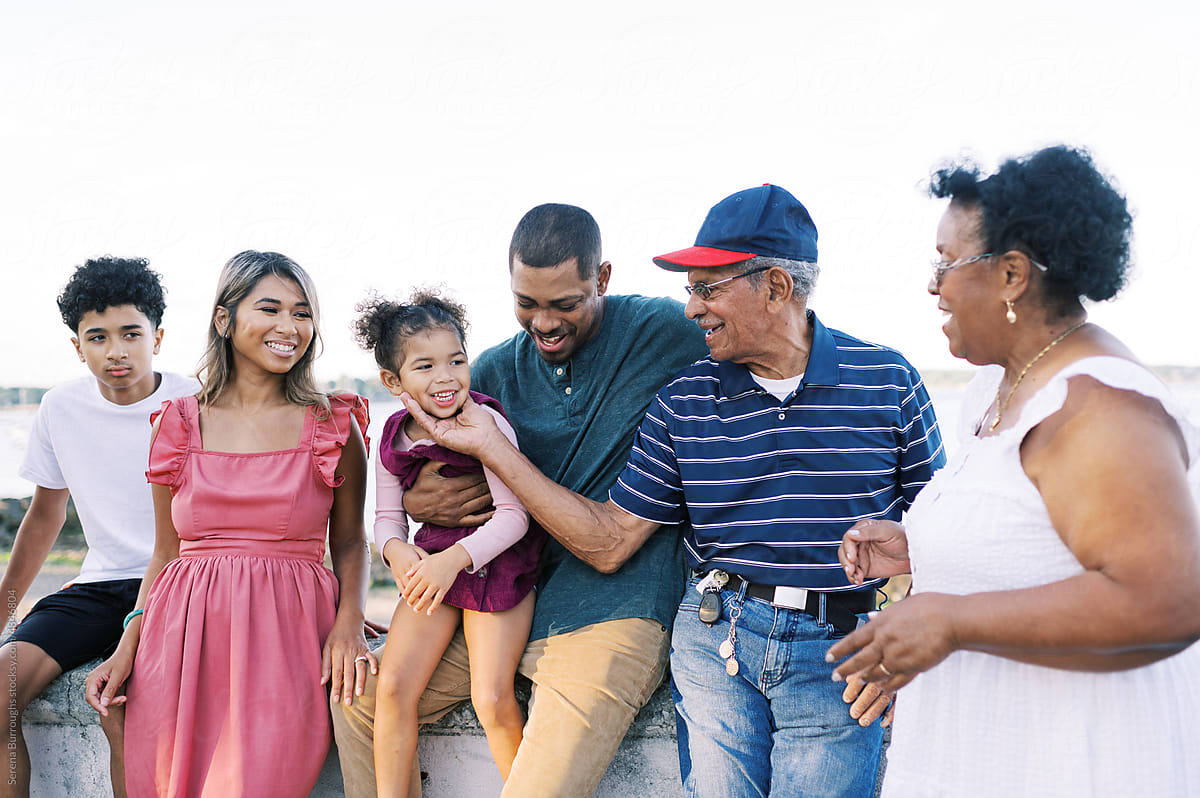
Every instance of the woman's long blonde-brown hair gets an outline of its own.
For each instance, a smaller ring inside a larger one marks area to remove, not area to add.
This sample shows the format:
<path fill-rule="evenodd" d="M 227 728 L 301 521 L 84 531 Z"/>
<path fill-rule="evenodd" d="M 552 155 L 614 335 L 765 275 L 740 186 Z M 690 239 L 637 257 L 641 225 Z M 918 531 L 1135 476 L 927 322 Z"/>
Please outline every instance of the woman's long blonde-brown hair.
<path fill-rule="evenodd" d="M 291 403 L 306 406 L 314 405 L 325 411 L 329 408 L 327 396 L 317 388 L 313 372 L 313 362 L 319 353 L 315 350 L 320 343 L 319 311 L 315 289 L 309 275 L 293 260 L 279 253 L 247 250 L 232 257 L 225 265 L 220 276 L 210 320 L 207 346 L 196 372 L 203 385 L 197 397 L 201 405 L 214 403 L 234 379 L 234 365 L 231 339 L 236 325 L 237 305 L 248 296 L 260 280 L 270 275 L 295 283 L 309 305 L 314 327 L 314 338 L 294 366 L 284 376 L 285 398 Z M 223 307 L 229 315 L 224 335 L 216 328 L 216 310 Z"/>

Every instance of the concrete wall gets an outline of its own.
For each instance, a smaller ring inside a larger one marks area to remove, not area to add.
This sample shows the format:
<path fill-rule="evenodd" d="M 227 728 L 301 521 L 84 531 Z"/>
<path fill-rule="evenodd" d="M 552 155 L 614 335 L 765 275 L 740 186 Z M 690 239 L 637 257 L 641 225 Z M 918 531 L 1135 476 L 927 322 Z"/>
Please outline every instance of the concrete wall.
<path fill-rule="evenodd" d="M 24 728 L 34 771 L 30 792 L 37 798 L 86 798 L 111 795 L 107 742 L 99 725 L 97 715 L 84 701 L 84 678 L 96 663 L 90 663 L 59 678 L 26 709 Z M 419 747 L 423 773 L 424 794 L 429 798 L 498 795 L 502 784 L 486 745 L 486 741 L 469 705 L 464 705 L 435 724 L 423 727 Z M 661 688 L 637 717 L 597 793 L 597 798 L 626 798 L 630 796 L 681 796 L 674 732 L 674 712 L 667 688 Z M 312 797 L 321 798 L 344 795 L 336 750 L 331 751 Z"/>

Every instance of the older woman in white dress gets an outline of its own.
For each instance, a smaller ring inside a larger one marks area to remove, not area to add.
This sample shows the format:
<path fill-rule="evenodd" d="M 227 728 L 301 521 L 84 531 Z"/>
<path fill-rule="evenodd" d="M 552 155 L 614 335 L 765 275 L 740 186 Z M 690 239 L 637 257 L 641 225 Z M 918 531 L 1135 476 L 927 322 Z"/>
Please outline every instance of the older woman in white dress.
<path fill-rule="evenodd" d="M 1200 754 L 1192 735 L 1200 706 L 1200 604 L 1200 433 L 1160 381 L 1115 337 L 1088 321 L 1081 299 L 1109 300 L 1125 282 L 1131 222 L 1125 201 L 1082 151 L 1057 146 L 1006 163 L 986 179 L 968 165 L 936 172 L 930 192 L 951 201 L 937 229 L 938 260 L 929 288 L 947 317 L 943 328 L 953 354 L 982 367 L 967 392 L 961 443 L 954 459 L 923 489 L 902 525 L 881 521 L 859 522 L 843 539 L 840 558 L 851 580 L 912 572 L 914 592 L 829 649 L 836 681 L 854 676 L 901 691 L 884 785 L 884 796 L 935 795 L 1060 796 L 1200 795 Z"/>

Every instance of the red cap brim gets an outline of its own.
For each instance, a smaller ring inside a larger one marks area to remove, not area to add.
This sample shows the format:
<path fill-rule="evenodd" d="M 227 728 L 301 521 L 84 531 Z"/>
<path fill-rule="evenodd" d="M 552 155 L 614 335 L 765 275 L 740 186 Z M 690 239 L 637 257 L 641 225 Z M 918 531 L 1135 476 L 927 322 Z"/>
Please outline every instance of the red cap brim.
<path fill-rule="evenodd" d="M 755 253 L 737 252 L 701 246 L 695 246 L 653 258 L 657 266 L 669 271 L 684 272 L 694 268 L 704 268 L 726 266 L 743 262 L 755 257 Z"/>

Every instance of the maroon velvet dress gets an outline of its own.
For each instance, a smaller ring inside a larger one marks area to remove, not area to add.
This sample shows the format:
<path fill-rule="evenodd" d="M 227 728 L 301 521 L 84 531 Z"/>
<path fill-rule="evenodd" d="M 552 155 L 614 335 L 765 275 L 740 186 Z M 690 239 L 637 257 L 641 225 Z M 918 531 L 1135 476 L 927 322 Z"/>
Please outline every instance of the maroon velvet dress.
<path fill-rule="evenodd" d="M 546 537 L 544 530 L 531 518 L 528 531 L 523 537 L 474 573 L 462 571 L 443 598 L 443 603 L 462 609 L 490 612 L 502 611 L 516 606 L 535 586 L 539 571 L 539 561 Z M 397 477 L 405 491 L 413 486 L 422 466 L 430 460 L 446 463 L 440 472 L 447 477 L 483 472 L 482 466 L 478 460 L 435 444 L 418 444 L 407 450 L 398 450 L 396 444 L 408 415 L 408 410 L 401 410 L 388 418 L 381 435 L 379 458 L 385 469 Z M 474 532 L 476 528 L 448 528 L 426 523 L 415 534 L 413 543 L 431 554 L 442 551 Z M 504 414 L 499 403 L 490 397 L 471 391 L 473 401 Z"/>

